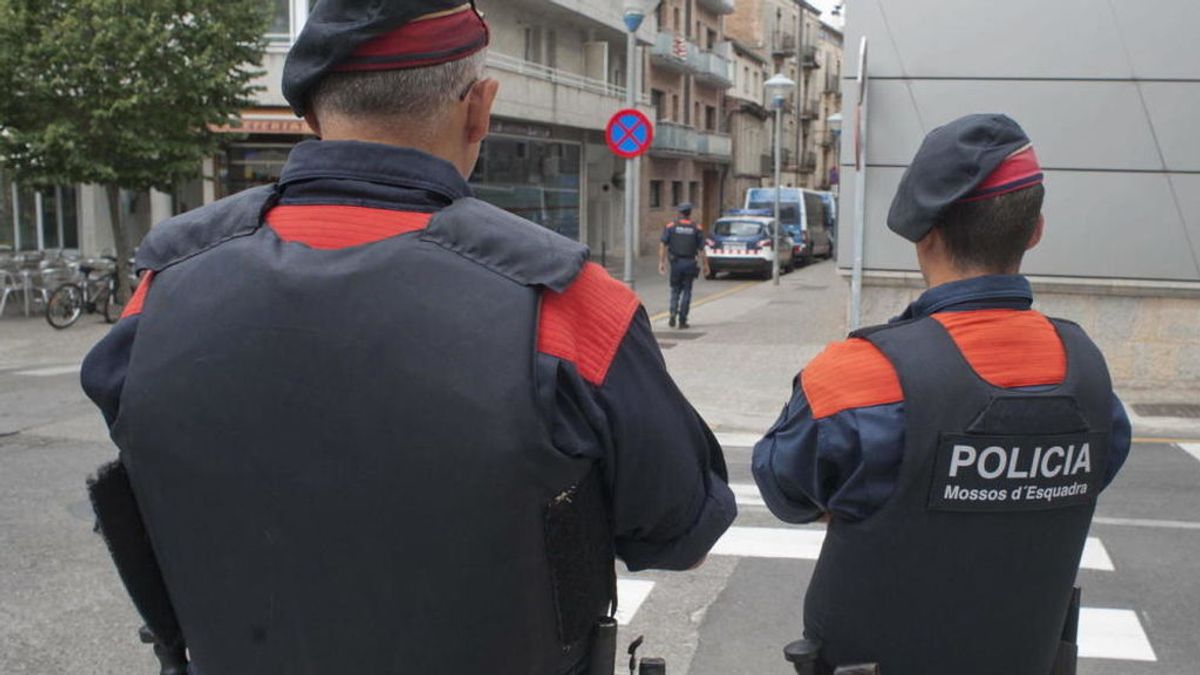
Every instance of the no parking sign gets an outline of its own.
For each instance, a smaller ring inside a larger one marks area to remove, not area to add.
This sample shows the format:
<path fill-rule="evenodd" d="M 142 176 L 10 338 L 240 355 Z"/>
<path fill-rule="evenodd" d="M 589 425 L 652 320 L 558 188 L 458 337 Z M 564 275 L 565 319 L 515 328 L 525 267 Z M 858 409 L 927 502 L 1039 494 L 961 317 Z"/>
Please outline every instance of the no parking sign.
<path fill-rule="evenodd" d="M 646 115 L 636 109 L 622 109 L 612 116 L 606 128 L 606 141 L 610 150 L 619 157 L 630 159 L 640 156 L 648 150 L 653 140 L 653 125 Z"/>

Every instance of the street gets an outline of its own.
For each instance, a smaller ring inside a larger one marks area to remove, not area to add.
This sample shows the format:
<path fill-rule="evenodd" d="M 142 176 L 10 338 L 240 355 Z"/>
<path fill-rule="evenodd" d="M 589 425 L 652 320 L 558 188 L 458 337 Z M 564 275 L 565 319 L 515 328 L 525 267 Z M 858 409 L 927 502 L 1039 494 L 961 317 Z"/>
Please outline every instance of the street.
<path fill-rule="evenodd" d="M 664 656 L 672 674 L 788 673 L 781 647 L 801 635 L 801 600 L 823 537 L 823 527 L 780 524 L 763 506 L 750 472 L 750 447 L 781 411 L 797 369 L 845 331 L 846 285 L 828 261 L 786 275 L 779 287 L 746 278 L 698 280 L 690 330 L 672 330 L 665 325 L 666 286 L 649 258 L 639 262 L 639 286 L 672 375 L 722 440 L 741 515 L 701 567 L 688 573 L 629 573 L 619 566 L 621 649 L 636 635 L 645 635 L 642 656 Z M 94 534 L 84 486 L 86 476 L 115 455 L 100 417 L 78 388 L 78 362 L 108 327 L 91 315 L 67 331 L 53 332 L 41 318 L 23 319 L 10 312 L 0 320 L 0 672 L 5 675 L 75 673 L 151 673 L 157 668 L 148 648 L 136 642 L 137 619 L 98 536 Z M 1196 563 L 1200 555 L 1200 423 L 1134 418 L 1135 445 L 1126 466 L 1100 501 L 1078 578 L 1084 594 L 1080 638 L 1081 675 L 1182 675 L 1200 670 L 1200 577 Z"/>

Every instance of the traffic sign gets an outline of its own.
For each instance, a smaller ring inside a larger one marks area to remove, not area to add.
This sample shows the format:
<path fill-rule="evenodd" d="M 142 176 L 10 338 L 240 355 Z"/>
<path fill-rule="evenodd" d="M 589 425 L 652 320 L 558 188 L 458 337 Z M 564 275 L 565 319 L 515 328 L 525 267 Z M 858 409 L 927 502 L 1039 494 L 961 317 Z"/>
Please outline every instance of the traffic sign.
<path fill-rule="evenodd" d="M 610 150 L 618 156 L 627 159 L 638 157 L 648 150 L 653 140 L 653 125 L 646 115 L 636 109 L 623 109 L 614 114 L 608 123 L 606 130 L 606 141 Z"/>

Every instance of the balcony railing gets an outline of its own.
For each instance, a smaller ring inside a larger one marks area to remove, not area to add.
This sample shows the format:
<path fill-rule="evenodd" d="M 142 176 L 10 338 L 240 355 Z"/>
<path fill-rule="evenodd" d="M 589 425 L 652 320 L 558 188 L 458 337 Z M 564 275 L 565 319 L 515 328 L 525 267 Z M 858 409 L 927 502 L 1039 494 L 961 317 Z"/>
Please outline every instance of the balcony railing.
<path fill-rule="evenodd" d="M 712 133 L 699 133 L 699 153 L 706 156 L 724 160 L 729 160 L 732 156 L 732 140 L 729 135 Z"/>
<path fill-rule="evenodd" d="M 816 45 L 805 45 L 803 50 L 802 59 L 802 66 L 807 69 L 819 68 L 820 66 L 818 59 L 818 50 Z"/>
<path fill-rule="evenodd" d="M 702 82 L 726 88 L 732 85 L 731 60 L 716 51 L 702 51 L 698 50 L 689 56 L 689 64 L 696 78 Z M 729 51 L 729 42 L 718 46 L 718 50 Z"/>
<path fill-rule="evenodd" d="M 773 35 L 772 44 L 772 54 L 777 57 L 787 57 L 795 54 L 797 49 L 797 42 L 795 34 L 786 34 L 777 32 Z"/>
<path fill-rule="evenodd" d="M 487 54 L 487 65 L 493 68 L 585 91 L 603 96 L 624 100 L 626 96 L 626 88 L 574 73 L 553 68 L 492 51 Z M 642 94 L 637 98 L 641 105 L 651 105 L 649 96 Z"/>
<path fill-rule="evenodd" d="M 697 46 L 680 36 L 667 32 L 659 32 L 650 51 L 652 61 L 658 65 L 682 72 L 689 72 L 689 57 L 699 51 Z"/>
<path fill-rule="evenodd" d="M 656 126 L 652 146 L 653 154 L 668 155 L 693 155 L 699 152 L 699 143 L 698 132 L 692 127 L 672 122 L 660 121 Z"/>
<path fill-rule="evenodd" d="M 697 4 L 705 8 L 718 14 L 732 14 L 735 10 L 735 4 L 734 0 L 697 0 Z"/>

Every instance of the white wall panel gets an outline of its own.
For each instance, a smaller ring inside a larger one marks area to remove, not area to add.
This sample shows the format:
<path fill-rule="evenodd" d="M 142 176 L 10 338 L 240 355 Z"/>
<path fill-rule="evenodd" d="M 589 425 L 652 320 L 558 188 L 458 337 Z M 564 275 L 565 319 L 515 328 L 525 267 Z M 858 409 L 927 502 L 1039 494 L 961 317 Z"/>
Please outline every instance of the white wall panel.
<path fill-rule="evenodd" d="M 848 16 L 853 18 L 845 24 L 845 33 L 843 63 L 843 75 L 850 78 L 856 78 L 858 74 L 859 51 L 862 35 L 867 35 L 870 42 L 868 72 L 872 77 L 898 77 L 904 75 L 898 56 L 888 35 L 879 5 L 875 0 L 859 0 L 847 8 Z M 849 83 L 844 83 L 843 92 L 850 92 Z"/>
<path fill-rule="evenodd" d="M 1185 79 L 1200 80 L 1200 41 L 1196 38 L 1200 29 L 1200 3 L 1195 0 L 1109 0 L 1116 13 L 1120 32 L 1131 59 L 1134 76 L 1144 79 Z"/>
<path fill-rule="evenodd" d="M 1200 83 L 1172 82 L 1168 83 L 1146 82 L 1140 85 L 1159 145 L 1169 171 L 1200 171 L 1200 127 L 1197 122 L 1200 117 Z"/>

